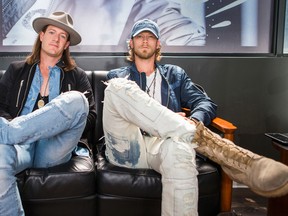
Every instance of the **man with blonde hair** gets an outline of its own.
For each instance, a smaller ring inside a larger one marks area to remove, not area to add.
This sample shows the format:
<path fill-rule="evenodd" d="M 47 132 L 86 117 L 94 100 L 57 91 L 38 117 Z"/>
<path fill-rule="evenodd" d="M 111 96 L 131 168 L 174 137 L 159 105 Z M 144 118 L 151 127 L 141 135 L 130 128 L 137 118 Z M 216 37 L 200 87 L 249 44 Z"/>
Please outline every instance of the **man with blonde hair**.
<path fill-rule="evenodd" d="M 232 179 L 248 186 L 255 192 L 263 196 L 270 197 L 280 196 L 288 193 L 288 167 L 283 164 L 251 152 L 242 148 L 212 132 L 203 125 L 208 125 L 216 115 L 216 106 L 210 98 L 195 86 L 183 69 L 175 65 L 157 63 L 161 56 L 160 32 L 158 26 L 154 21 L 147 19 L 136 21 L 132 29 L 129 44 L 129 60 L 133 62 L 128 66 L 112 70 L 107 75 L 109 80 L 105 92 L 103 115 L 103 126 L 105 135 L 106 153 L 109 162 L 118 166 L 130 168 L 151 168 L 162 174 L 162 216 L 180 216 L 189 215 L 194 216 L 198 215 L 198 191 L 197 172 L 195 160 L 196 151 L 201 153 L 219 164 Z M 191 109 L 191 114 L 188 119 L 181 111 L 182 106 Z"/>

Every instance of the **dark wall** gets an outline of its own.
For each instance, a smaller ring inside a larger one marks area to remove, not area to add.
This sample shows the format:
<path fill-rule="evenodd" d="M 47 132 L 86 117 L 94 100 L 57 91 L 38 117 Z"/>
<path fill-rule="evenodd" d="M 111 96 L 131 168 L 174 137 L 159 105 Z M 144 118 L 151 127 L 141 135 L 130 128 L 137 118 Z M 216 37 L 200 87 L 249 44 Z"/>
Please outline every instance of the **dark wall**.
<path fill-rule="evenodd" d="M 164 57 L 161 63 L 169 63 L 176 64 L 184 68 L 193 81 L 203 86 L 208 94 L 218 105 L 218 116 L 226 119 L 230 121 L 238 127 L 235 138 L 236 144 L 249 149 L 257 153 L 277 159 L 279 154 L 271 145 L 271 140 L 264 136 L 264 132 L 288 132 L 288 59 L 284 57 L 182 57 Z M 79 66 L 86 70 L 107 70 L 128 64 L 123 56 L 82 56 L 78 55 L 74 57 Z M 0 57 L 0 69 L 7 69 L 9 62 L 16 59 L 24 59 L 20 56 L 18 57 Z"/>

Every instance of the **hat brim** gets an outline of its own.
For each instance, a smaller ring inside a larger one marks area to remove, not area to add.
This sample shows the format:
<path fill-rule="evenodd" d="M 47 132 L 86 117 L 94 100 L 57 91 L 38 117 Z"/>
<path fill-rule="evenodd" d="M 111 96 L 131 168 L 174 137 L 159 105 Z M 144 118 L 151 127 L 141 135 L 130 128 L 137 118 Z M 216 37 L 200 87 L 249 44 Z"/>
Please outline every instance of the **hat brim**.
<path fill-rule="evenodd" d="M 73 46 L 74 46 L 80 43 L 82 39 L 81 38 L 80 34 L 72 28 L 63 23 L 56 21 L 53 19 L 48 18 L 44 17 L 38 17 L 40 18 L 36 18 L 33 22 L 32 25 L 35 31 L 38 33 L 43 30 L 44 27 L 48 25 L 52 25 L 62 29 L 68 33 L 70 37 L 70 45 Z"/>
<path fill-rule="evenodd" d="M 144 31 L 148 31 L 152 33 L 153 35 L 154 33 L 154 35 L 158 40 L 159 38 L 156 32 L 154 31 L 150 28 L 144 28 L 142 29 L 141 29 L 136 32 L 132 35 L 132 38 L 139 34 L 140 33 Z"/>

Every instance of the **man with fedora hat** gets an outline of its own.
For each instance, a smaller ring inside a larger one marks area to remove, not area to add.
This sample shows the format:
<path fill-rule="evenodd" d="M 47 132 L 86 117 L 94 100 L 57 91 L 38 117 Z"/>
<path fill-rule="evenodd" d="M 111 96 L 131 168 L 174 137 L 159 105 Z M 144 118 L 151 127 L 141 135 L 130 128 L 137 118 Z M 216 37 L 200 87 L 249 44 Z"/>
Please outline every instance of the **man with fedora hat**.
<path fill-rule="evenodd" d="M 157 23 L 149 19 L 144 19 L 136 22 L 132 28 L 129 44 L 129 55 L 127 59 L 131 61 L 131 65 L 109 71 L 107 86 L 105 93 L 103 113 L 103 126 L 106 146 L 105 153 L 108 159 L 112 164 L 128 168 L 151 168 L 162 174 L 162 215 L 180 216 L 189 215 L 198 216 L 198 190 L 197 173 L 195 158 L 197 152 L 220 164 L 224 171 L 234 180 L 248 186 L 256 193 L 266 197 L 277 197 L 288 193 L 288 167 L 281 163 L 257 154 L 242 148 L 212 132 L 206 127 L 216 115 L 216 106 L 210 98 L 194 84 L 183 69 L 178 66 L 169 64 L 159 64 L 161 57 L 160 31 Z M 189 118 L 181 111 L 182 106 L 188 108 L 192 111 Z"/>
<path fill-rule="evenodd" d="M 81 36 L 73 27 L 73 20 L 68 13 L 59 11 L 52 14 L 48 17 L 38 17 L 33 22 L 33 28 L 38 34 L 32 52 L 24 61 L 12 62 L 0 81 L 0 205 L 0 216 L 14 216 L 24 215 L 24 212 L 18 190 L 15 175 L 27 168 L 33 167 L 46 168 L 67 162 L 71 157 L 73 153 L 86 155 L 90 153 L 88 149 L 77 145 L 79 141 L 85 142 L 88 130 L 92 127 L 96 117 L 94 98 L 92 94 L 92 90 L 86 74 L 81 68 L 77 67 L 75 62 L 70 55 L 69 47 L 81 43 Z"/>

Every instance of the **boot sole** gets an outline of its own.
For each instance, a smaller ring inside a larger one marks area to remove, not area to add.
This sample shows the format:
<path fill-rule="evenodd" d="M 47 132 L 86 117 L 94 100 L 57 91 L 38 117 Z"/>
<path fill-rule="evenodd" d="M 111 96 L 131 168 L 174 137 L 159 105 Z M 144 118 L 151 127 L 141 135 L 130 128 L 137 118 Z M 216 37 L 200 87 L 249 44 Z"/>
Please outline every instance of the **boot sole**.
<path fill-rule="evenodd" d="M 288 183 L 285 184 L 285 185 L 275 190 L 271 191 L 264 191 L 256 190 L 251 188 L 251 190 L 260 195 L 268 198 L 279 197 L 283 196 L 288 194 Z"/>

